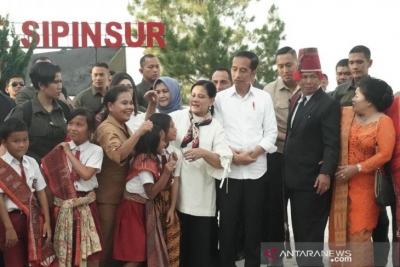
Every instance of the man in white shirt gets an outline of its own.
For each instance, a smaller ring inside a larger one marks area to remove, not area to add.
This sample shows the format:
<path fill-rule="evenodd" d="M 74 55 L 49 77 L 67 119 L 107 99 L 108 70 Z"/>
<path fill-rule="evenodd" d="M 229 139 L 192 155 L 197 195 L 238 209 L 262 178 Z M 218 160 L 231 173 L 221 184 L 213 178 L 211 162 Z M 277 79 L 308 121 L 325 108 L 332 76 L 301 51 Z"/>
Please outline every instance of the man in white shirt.
<path fill-rule="evenodd" d="M 243 220 L 245 225 L 245 267 L 260 267 L 261 221 L 262 204 L 264 196 L 265 175 L 267 168 L 266 153 L 272 153 L 276 151 L 277 127 L 275 115 L 271 98 L 267 92 L 254 88 L 251 83 L 255 75 L 259 60 L 254 53 L 247 51 L 241 51 L 234 56 L 231 70 L 234 86 L 218 93 L 215 102 L 215 117 L 223 126 L 230 146 L 233 152 L 233 162 L 229 176 L 222 187 L 218 189 L 220 214 L 220 244 L 221 266 L 226 267 L 235 266 L 235 253 L 234 246 L 237 228 L 237 222 L 240 216 L 244 216 Z"/>

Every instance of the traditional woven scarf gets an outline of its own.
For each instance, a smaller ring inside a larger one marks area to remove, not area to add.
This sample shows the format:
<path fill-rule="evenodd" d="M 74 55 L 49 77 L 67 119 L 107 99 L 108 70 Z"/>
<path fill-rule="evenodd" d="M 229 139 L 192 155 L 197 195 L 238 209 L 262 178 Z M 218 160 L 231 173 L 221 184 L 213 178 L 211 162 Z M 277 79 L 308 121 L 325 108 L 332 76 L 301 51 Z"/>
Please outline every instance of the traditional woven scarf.
<path fill-rule="evenodd" d="M 332 201 L 329 219 L 329 244 L 331 249 L 345 249 L 346 245 L 348 210 L 348 181 L 336 180 L 333 183 L 333 190 Z M 341 155 L 339 161 L 339 166 L 348 165 L 348 160 L 349 138 L 351 127 L 354 117 L 354 113 L 352 107 L 342 107 L 341 126 Z"/>
<path fill-rule="evenodd" d="M 192 140 L 192 148 L 198 148 L 199 146 L 199 127 L 202 126 L 209 125 L 212 121 L 212 116 L 210 111 L 206 114 L 200 122 L 196 123 L 194 119 L 193 113 L 189 110 L 189 116 L 190 124 L 187 133 L 183 139 L 181 144 L 181 148 L 185 148 Z"/>
<path fill-rule="evenodd" d="M 87 260 L 90 255 L 102 250 L 102 249 L 99 237 L 89 205 L 96 200 L 94 191 L 91 191 L 87 196 L 65 200 L 55 197 L 54 204 L 60 208 L 57 218 L 57 222 L 54 235 L 54 243 L 58 245 L 55 248 L 56 254 L 59 260 L 59 267 L 65 267 L 72 266 L 73 234 L 74 219 L 73 210 L 77 209 L 80 216 L 79 220 L 80 236 L 80 261 L 79 266 L 83 267 L 87 267 Z"/>
<path fill-rule="evenodd" d="M 49 187 L 55 197 L 55 215 L 57 222 L 54 237 L 54 242 L 56 245 L 56 253 L 59 260 L 59 266 L 71 266 L 76 265 L 84 267 L 87 266 L 87 258 L 91 255 L 102 250 L 99 238 L 90 209 L 89 204 L 95 201 L 96 197 L 93 191 L 89 193 L 86 197 L 78 198 L 76 192 L 68 165 L 66 156 L 61 147 L 57 146 L 48 154 L 42 160 L 42 167 L 48 179 Z M 76 222 L 75 251 L 75 259 L 72 259 L 73 251 L 73 239 L 74 221 Z"/>
<path fill-rule="evenodd" d="M 48 242 L 43 238 L 42 231 L 44 220 L 41 209 L 34 194 L 29 187 L 26 182 L 12 167 L 7 164 L 4 160 L 0 159 L 0 187 L 10 199 L 12 201 L 26 214 L 28 220 L 27 224 L 28 230 L 28 259 L 30 266 L 38 267 L 43 266 L 55 266 L 55 255 L 52 242 Z"/>
<path fill-rule="evenodd" d="M 146 221 L 147 267 L 159 267 L 161 266 L 170 267 L 170 263 L 167 248 L 162 229 L 162 225 L 160 221 L 160 216 L 159 212 L 156 208 L 153 200 L 148 199 L 146 202 L 146 216 L 145 221 Z M 158 160 L 154 157 L 150 157 L 144 154 L 138 154 L 131 163 L 129 174 L 126 181 L 128 181 L 134 178 L 142 171 L 150 171 L 153 175 L 155 181 L 159 180 L 159 174 L 160 166 Z M 143 203 L 144 198 L 140 197 L 139 195 L 126 192 L 124 198 L 140 203 Z"/>

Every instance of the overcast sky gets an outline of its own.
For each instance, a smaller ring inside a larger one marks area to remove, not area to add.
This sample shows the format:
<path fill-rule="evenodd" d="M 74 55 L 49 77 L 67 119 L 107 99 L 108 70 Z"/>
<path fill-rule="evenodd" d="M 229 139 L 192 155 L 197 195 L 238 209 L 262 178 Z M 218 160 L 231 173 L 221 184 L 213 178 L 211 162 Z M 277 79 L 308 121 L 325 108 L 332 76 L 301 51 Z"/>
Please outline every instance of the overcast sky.
<path fill-rule="evenodd" d="M 256 4 L 251 6 L 248 13 L 257 16 L 256 23 L 262 23 L 266 18 L 266 13 L 272 3 L 278 5 L 280 18 L 286 23 L 286 41 L 281 42 L 281 46 L 291 46 L 297 50 L 304 47 L 318 47 L 323 70 L 329 77 L 330 82 L 327 90 L 334 90 L 336 85 L 335 74 L 335 65 L 341 59 L 347 57 L 350 49 L 356 45 L 365 45 L 371 49 L 373 64 L 370 70 L 371 75 L 387 81 L 395 91 L 400 91 L 399 67 L 400 27 L 400 1 L 394 0 L 300 0 L 261 0 Z M 105 22 L 115 21 L 123 23 L 133 21 L 126 8 L 128 0 L 101 1 L 97 0 L 70 0 L 66 1 L 52 0 L 1 0 L 0 14 L 4 16 L 8 13 L 12 21 L 21 22 L 33 20 L 39 23 L 43 21 L 88 22 Z M 128 72 L 133 76 L 136 83 L 140 83 L 141 77 L 138 71 L 139 65 L 138 61 L 142 54 L 143 48 L 128 48 L 127 52 Z M 44 50 L 36 49 L 35 53 L 45 52 Z"/>

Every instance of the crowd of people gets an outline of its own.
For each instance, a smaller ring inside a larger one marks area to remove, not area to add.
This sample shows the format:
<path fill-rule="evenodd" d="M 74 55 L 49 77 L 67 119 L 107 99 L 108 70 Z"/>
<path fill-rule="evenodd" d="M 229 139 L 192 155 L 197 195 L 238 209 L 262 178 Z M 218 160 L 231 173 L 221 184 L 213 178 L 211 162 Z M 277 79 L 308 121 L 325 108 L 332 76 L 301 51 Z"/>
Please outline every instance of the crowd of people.
<path fill-rule="evenodd" d="M 237 260 L 244 259 L 246 267 L 271 266 L 284 266 L 284 251 L 288 250 L 290 223 L 296 251 L 323 251 L 326 241 L 334 251 L 351 250 L 351 262 L 343 264 L 331 260 L 331 266 L 387 266 L 390 246 L 388 235 L 389 223 L 386 207 L 379 207 L 375 201 L 375 172 L 388 162 L 396 189 L 400 187 L 397 138 L 400 134 L 399 100 L 386 82 L 369 76 L 368 71 L 372 64 L 370 49 L 360 45 L 351 49 L 347 59 L 340 60 L 336 66 L 337 89 L 326 93 L 328 78 L 322 71 L 317 48 L 300 49 L 298 55 L 292 47 L 279 48 L 275 57 L 279 78 L 263 86 L 255 79 L 260 59 L 251 51 L 240 51 L 234 55 L 230 68 L 217 68 L 209 80 L 199 80 L 190 87 L 189 108 L 182 107 L 182 90 L 177 79 L 161 76 L 161 67 L 156 55 L 146 54 L 140 59 L 140 72 L 144 78 L 137 86 L 128 72 L 113 73 L 106 63 L 96 63 L 91 70 L 92 85 L 71 99 L 62 84 L 62 69 L 48 58 L 39 58 L 34 61 L 29 73 L 32 85 L 25 87 L 23 76 L 13 76 L 7 79 L 6 94 L 0 93 L 0 249 L 2 266 L 66 266 L 233 267 Z M 296 258 L 298 266 L 324 266 L 322 254 L 299 253 Z M 393 242 L 397 242 L 397 205 L 392 203 Z M 392 263 L 398 265 L 398 247 L 394 246 Z M 325 230 L 329 219 L 329 239 L 325 240 Z M 286 212 L 290 201 L 291 222 Z"/>

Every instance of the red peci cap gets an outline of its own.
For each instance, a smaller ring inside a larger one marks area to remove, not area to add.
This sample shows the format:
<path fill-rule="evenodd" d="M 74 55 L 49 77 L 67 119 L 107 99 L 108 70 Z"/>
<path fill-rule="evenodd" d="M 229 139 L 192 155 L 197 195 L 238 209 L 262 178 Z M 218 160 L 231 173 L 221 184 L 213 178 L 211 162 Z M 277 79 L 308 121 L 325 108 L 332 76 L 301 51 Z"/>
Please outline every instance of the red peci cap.
<path fill-rule="evenodd" d="M 320 61 L 319 57 L 318 50 L 317 48 L 304 48 L 299 50 L 298 57 L 298 69 L 294 72 L 293 77 L 294 80 L 297 81 L 301 80 L 301 72 L 317 72 L 317 73 L 321 80 L 323 77 Z"/>

